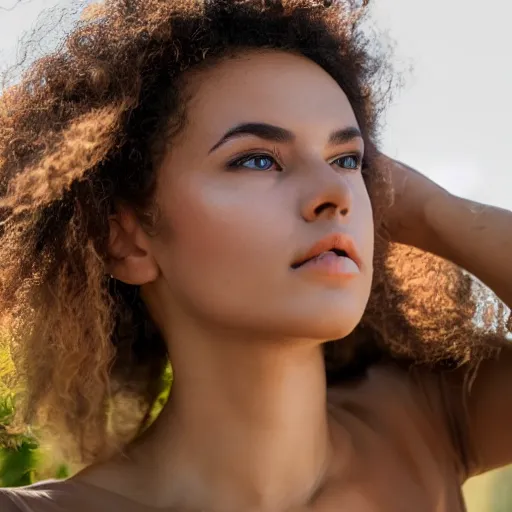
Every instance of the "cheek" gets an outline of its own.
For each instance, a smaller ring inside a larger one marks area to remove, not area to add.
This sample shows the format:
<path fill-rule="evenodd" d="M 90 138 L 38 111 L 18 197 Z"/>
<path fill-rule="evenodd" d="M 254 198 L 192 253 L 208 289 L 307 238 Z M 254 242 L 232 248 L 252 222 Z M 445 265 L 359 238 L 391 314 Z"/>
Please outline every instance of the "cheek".
<path fill-rule="evenodd" d="M 366 267 L 364 274 L 357 282 L 343 290 L 325 290 L 302 280 L 290 276 L 289 266 L 300 242 L 304 241 L 304 227 L 297 215 L 297 191 L 280 187 L 278 183 L 255 175 L 254 178 L 200 179 L 192 175 L 166 189 L 174 192 L 164 201 L 160 200 L 163 222 L 168 228 L 168 236 L 159 244 L 158 259 L 173 301 L 197 317 L 237 328 L 261 329 L 263 325 L 275 333 L 282 331 L 288 335 L 308 335 L 322 339 L 331 339 L 347 334 L 359 320 L 367 301 L 371 283 L 373 251 L 373 228 L 371 204 L 363 182 L 355 184 L 353 190 L 354 207 L 349 229 L 356 239 Z"/>
<path fill-rule="evenodd" d="M 194 184 L 192 177 L 188 182 L 175 186 L 177 201 L 169 201 L 162 205 L 162 221 L 169 226 L 168 242 L 161 246 L 159 263 L 173 294 L 177 294 L 178 299 L 202 314 L 217 317 L 247 317 L 256 302 L 264 303 L 284 274 L 280 269 L 287 270 L 287 241 L 285 233 L 291 229 L 291 214 L 282 201 L 273 201 L 273 190 L 260 190 L 260 184 L 234 186 L 203 181 Z"/>
<path fill-rule="evenodd" d="M 358 245 L 362 254 L 361 255 L 367 266 L 370 271 L 372 267 L 374 248 L 374 237 L 375 233 L 372 206 L 366 186 L 362 180 L 353 189 L 354 193 L 353 197 L 354 201 L 354 206 L 353 215 L 351 220 L 355 233 L 357 233 L 357 239 Z"/>
<path fill-rule="evenodd" d="M 243 265 L 243 261 L 253 255 L 257 256 L 258 250 L 264 252 L 264 246 L 270 245 L 265 241 L 273 235 L 270 220 L 273 216 L 268 207 L 262 207 L 261 201 L 242 190 L 223 190 L 219 187 L 203 187 L 200 191 L 196 188 L 193 193 L 182 195 L 182 207 L 169 207 L 166 212 L 175 244 L 174 250 L 176 255 L 201 260 L 218 270 L 224 266 Z"/>

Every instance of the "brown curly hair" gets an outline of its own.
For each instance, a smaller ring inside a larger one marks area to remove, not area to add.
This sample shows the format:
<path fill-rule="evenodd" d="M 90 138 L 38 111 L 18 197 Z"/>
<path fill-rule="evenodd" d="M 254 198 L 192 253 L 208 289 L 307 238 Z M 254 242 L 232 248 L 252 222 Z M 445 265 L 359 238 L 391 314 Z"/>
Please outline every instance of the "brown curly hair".
<path fill-rule="evenodd" d="M 214 65 L 229 54 L 253 48 L 279 49 L 304 55 L 329 72 L 344 91 L 353 107 L 367 146 L 363 171 L 374 209 L 376 231 L 375 274 L 371 297 L 363 320 L 348 339 L 324 345 L 328 382 L 359 375 L 368 365 L 383 357 L 419 363 L 460 363 L 476 361 L 490 350 L 487 338 L 504 336 L 504 327 L 495 313 L 478 330 L 474 320 L 477 306 L 471 278 L 452 265 L 415 250 L 392 246 L 386 239 L 382 213 L 393 201 L 387 171 L 378 165 L 376 146 L 379 116 L 384 107 L 393 76 L 374 39 L 360 29 L 368 7 L 344 1 L 288 0 L 110 0 L 89 7 L 58 50 L 35 61 L 17 84 L 5 90 L 0 100 L 0 326 L 4 343 L 8 343 L 24 390 L 23 422 L 44 424 L 47 430 L 73 440 L 83 463 L 98 460 L 134 438 L 148 424 L 152 407 L 162 388 L 162 376 L 168 361 L 164 341 L 148 315 L 136 287 L 116 281 L 105 274 L 110 215 L 122 204 L 130 205 L 149 231 L 159 215 L 154 207 L 155 171 L 187 116 L 181 80 L 186 70 Z"/>

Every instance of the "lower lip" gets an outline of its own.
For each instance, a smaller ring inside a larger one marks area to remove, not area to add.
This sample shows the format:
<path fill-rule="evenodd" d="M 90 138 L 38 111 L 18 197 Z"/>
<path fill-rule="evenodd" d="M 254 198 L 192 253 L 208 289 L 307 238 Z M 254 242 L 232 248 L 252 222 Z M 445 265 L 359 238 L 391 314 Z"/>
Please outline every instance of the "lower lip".
<path fill-rule="evenodd" d="M 341 278 L 339 277 L 348 278 L 353 277 L 361 273 L 357 264 L 352 259 L 343 256 L 339 256 L 332 252 L 326 252 L 308 261 L 295 270 L 301 271 L 305 271 L 319 274 L 325 276 L 330 277 Z"/>

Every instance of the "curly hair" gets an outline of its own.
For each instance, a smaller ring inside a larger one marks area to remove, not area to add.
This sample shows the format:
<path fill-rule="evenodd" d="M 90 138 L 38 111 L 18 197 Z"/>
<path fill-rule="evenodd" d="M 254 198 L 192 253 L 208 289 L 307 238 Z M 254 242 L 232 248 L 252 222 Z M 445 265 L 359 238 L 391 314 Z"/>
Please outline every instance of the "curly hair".
<path fill-rule="evenodd" d="M 348 338 L 324 345 L 328 384 L 356 375 L 383 356 L 410 363 L 433 363 L 437 369 L 475 361 L 491 352 L 489 340 L 504 337 L 505 327 L 496 314 L 476 325 L 477 302 L 471 278 L 452 265 L 424 253 L 389 244 L 383 222 L 384 212 L 393 201 L 387 170 L 378 165 L 376 145 L 380 117 L 394 76 L 375 41 L 360 28 L 368 7 L 344 1 L 282 0 L 110 0 L 89 7 L 58 50 L 36 60 L 16 84 L 5 90 L 0 100 L 0 325 L 3 343 L 8 344 L 24 389 L 22 419 L 26 424 L 44 424 L 46 429 L 70 440 L 83 463 L 96 461 L 134 439 L 148 424 L 168 360 L 164 340 L 151 320 L 136 288 L 106 276 L 105 263 L 109 233 L 108 217 L 122 204 L 130 205 L 148 230 L 154 227 L 158 213 L 154 207 L 155 171 L 187 117 L 182 78 L 187 70 L 210 66 L 231 54 L 249 49 L 278 49 L 304 55 L 325 69 L 345 92 L 353 108 L 367 146 L 363 170 L 374 211 L 376 231 L 375 274 L 370 300 L 361 323 Z"/>

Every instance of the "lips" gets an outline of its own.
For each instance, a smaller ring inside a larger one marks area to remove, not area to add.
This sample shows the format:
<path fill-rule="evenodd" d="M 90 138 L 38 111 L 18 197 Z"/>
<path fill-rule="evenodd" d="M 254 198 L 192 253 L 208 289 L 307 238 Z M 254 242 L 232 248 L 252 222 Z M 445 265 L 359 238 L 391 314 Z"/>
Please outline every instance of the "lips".
<path fill-rule="evenodd" d="M 356 249 L 353 238 L 346 234 L 342 233 L 334 233 L 322 239 L 315 244 L 307 251 L 301 255 L 300 255 L 298 259 L 292 263 L 291 268 L 296 269 L 316 258 L 329 252 L 333 253 L 337 256 L 349 258 L 356 264 L 358 268 L 361 268 L 361 261 Z"/>

